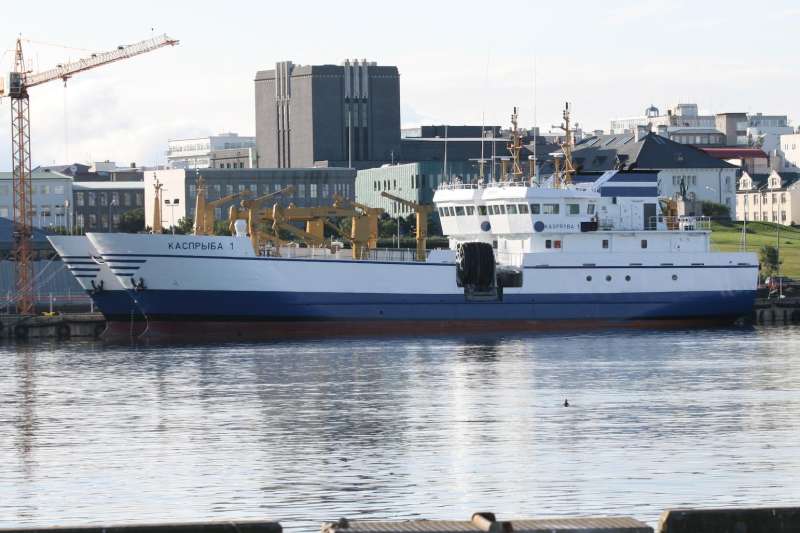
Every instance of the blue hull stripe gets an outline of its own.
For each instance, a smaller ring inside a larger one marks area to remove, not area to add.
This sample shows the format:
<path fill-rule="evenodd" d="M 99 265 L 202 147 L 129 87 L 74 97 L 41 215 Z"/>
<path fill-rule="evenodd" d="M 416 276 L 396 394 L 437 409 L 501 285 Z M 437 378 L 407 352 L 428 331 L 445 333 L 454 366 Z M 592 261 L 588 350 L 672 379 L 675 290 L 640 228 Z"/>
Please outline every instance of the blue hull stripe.
<path fill-rule="evenodd" d="M 468 302 L 463 295 L 309 293 L 229 291 L 147 290 L 129 292 L 148 317 L 161 320 L 296 320 L 300 321 L 339 320 L 563 320 L 586 319 L 619 320 L 743 316 L 752 310 L 755 291 L 715 292 L 680 292 L 609 294 L 507 294 L 501 302 Z"/>

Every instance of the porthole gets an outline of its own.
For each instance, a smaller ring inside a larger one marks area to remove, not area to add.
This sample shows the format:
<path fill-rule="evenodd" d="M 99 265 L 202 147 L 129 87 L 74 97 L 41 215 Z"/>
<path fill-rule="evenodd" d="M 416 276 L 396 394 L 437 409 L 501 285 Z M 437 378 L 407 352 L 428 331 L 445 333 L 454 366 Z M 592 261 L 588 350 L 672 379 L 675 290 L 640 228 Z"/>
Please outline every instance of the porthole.
<path fill-rule="evenodd" d="M 586 277 L 586 281 L 588 282 L 592 281 L 592 277 L 591 275 L 587 275 Z"/>
<path fill-rule="evenodd" d="M 630 280 L 631 282 L 631 277 L 630 275 L 626 275 L 625 278 L 625 280 L 629 282 Z"/>
<path fill-rule="evenodd" d="M 607 275 L 605 278 L 607 282 L 610 282 L 612 280 L 612 276 L 611 275 Z"/>
<path fill-rule="evenodd" d="M 677 274 L 673 274 L 672 276 L 672 280 L 677 282 L 678 278 Z"/>

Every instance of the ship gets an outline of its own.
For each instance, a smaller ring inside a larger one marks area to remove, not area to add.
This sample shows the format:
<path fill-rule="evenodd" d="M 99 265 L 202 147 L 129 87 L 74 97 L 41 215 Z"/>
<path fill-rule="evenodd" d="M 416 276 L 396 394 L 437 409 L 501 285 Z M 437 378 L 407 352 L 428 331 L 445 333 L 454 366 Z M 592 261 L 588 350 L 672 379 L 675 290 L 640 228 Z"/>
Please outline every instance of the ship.
<path fill-rule="evenodd" d="M 52 235 L 47 237 L 50 243 L 56 251 L 65 267 L 69 270 L 81 287 L 90 297 L 94 308 L 100 311 L 106 319 L 106 329 L 100 334 L 106 338 L 120 336 L 137 336 L 143 332 L 145 323 L 143 316 L 123 285 L 100 256 L 89 239 L 83 235 Z"/>
<path fill-rule="evenodd" d="M 517 163 L 495 180 L 444 180 L 436 190 L 430 207 L 382 193 L 417 212 L 417 249 L 411 251 L 375 248 L 378 210 L 352 202 L 325 208 L 282 207 L 278 202 L 265 210 L 259 200 L 243 201 L 229 213 L 231 236 L 217 236 L 198 230 L 194 235 L 87 233 L 93 250 L 147 321 L 144 337 L 217 337 L 228 338 L 375 333 L 406 334 L 553 330 L 558 328 L 688 326 L 730 323 L 751 312 L 755 298 L 759 264 L 754 253 L 712 251 L 709 218 L 678 215 L 675 199 L 658 198 L 657 173 L 615 170 L 592 176 L 578 176 L 571 162 L 568 114 L 565 110 L 567 141 L 550 177 L 522 176 Z M 324 238 L 323 230 L 333 216 L 352 216 L 348 250 Z M 448 242 L 447 249 L 425 249 L 427 212 L 435 208 Z M 203 186 L 198 186 L 198 217 L 210 216 L 204 206 Z M 512 155 L 519 156 L 516 136 L 511 146 Z M 287 232 L 303 245 L 285 241 Z M 206 219 L 195 227 L 211 227 Z M 305 222 L 305 232 L 295 223 Z"/>

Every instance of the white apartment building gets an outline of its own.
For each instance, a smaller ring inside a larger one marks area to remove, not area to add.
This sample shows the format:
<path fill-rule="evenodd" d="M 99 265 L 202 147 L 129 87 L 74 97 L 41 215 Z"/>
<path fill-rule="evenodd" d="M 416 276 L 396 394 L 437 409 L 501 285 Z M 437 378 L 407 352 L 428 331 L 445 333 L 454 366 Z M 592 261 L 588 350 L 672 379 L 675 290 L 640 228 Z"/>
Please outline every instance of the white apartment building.
<path fill-rule="evenodd" d="M 70 227 L 72 220 L 71 212 L 72 204 L 72 178 L 59 172 L 48 170 L 37 170 L 31 173 L 32 201 L 32 209 L 31 216 L 33 227 L 40 228 Z M 0 172 L 0 217 L 9 219 L 13 219 L 13 177 L 11 172 Z"/>
<path fill-rule="evenodd" d="M 760 184 L 747 173 L 742 174 L 737 195 L 736 216 L 738 220 L 773 222 L 785 225 L 800 224 L 800 180 L 796 177 L 784 177 L 778 172 L 773 170 L 767 179 L 766 183 Z"/>
<path fill-rule="evenodd" d="M 232 132 L 213 136 L 185 139 L 174 139 L 168 141 L 167 159 L 169 168 L 181 169 L 210 168 L 212 163 L 212 152 L 219 150 L 255 148 L 255 137 L 244 137 Z"/>
<path fill-rule="evenodd" d="M 781 160 L 781 170 L 795 171 L 800 171 L 800 133 L 780 135 L 779 147 L 778 154 Z"/>

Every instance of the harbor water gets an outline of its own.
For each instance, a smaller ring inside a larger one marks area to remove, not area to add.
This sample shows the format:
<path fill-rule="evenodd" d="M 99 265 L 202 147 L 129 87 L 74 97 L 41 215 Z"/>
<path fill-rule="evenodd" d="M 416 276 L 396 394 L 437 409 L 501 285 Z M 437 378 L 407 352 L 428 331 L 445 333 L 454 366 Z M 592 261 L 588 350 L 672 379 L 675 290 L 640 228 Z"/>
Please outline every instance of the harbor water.
<path fill-rule="evenodd" d="M 94 342 L 0 345 L 0 527 L 257 518 L 277 518 L 289 531 L 318 531 L 320 521 L 340 518 L 400 519 L 417 517 L 466 519 L 474 511 L 493 511 L 502 518 L 571 515 L 629 515 L 653 524 L 667 507 L 797 505 L 800 494 L 800 327 L 777 328 L 594 332 L 527 336 L 371 339 L 192 346 L 117 346 Z"/>

